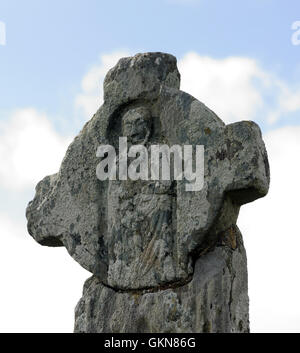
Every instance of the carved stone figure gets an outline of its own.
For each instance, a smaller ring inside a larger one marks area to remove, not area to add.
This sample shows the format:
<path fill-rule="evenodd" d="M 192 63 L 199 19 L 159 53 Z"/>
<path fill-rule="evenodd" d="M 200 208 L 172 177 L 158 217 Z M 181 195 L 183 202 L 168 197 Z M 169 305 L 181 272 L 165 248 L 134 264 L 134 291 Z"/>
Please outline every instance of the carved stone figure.
<path fill-rule="evenodd" d="M 152 181 L 136 180 L 114 180 L 109 182 L 108 193 L 108 240 L 109 258 L 108 283 L 117 288 L 149 288 L 176 279 L 176 267 L 174 239 L 176 232 L 176 191 L 173 180 Z M 150 145 L 154 143 L 151 133 L 152 128 L 150 111 L 142 107 L 127 110 L 122 121 L 122 135 L 128 138 L 129 144 L 143 144 L 150 151 Z"/>

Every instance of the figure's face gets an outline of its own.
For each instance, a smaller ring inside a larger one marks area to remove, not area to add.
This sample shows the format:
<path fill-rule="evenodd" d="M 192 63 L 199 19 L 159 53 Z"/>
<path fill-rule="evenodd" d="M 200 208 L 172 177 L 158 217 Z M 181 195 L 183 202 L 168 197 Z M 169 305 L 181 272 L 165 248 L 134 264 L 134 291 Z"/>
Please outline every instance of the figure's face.
<path fill-rule="evenodd" d="M 134 111 L 131 113 L 127 113 L 123 121 L 123 136 L 127 136 L 129 142 L 133 144 L 137 144 L 143 142 L 145 139 L 149 130 L 148 124 L 147 121 L 140 111 L 138 112 Z"/>

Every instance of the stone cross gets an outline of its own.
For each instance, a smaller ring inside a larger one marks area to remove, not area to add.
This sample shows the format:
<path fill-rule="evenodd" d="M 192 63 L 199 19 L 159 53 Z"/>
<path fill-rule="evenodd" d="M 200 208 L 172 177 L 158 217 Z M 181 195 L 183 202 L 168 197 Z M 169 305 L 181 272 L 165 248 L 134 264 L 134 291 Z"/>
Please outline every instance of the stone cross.
<path fill-rule="evenodd" d="M 174 56 L 162 53 L 145 53 L 122 59 L 107 74 L 104 81 L 104 103 L 70 145 L 58 173 L 44 178 L 36 187 L 36 195 L 27 207 L 28 231 L 38 243 L 48 246 L 65 246 L 71 256 L 93 275 L 85 284 L 83 296 L 76 308 L 75 332 L 249 332 L 246 256 L 241 235 L 236 225 L 240 206 L 266 195 L 269 187 L 269 171 L 267 155 L 259 127 L 252 121 L 243 121 L 227 125 L 211 110 L 192 96 L 180 90 L 180 77 Z M 154 144 L 171 146 L 204 145 L 204 185 L 200 191 L 186 191 L 189 180 L 99 180 L 95 171 L 100 159 L 96 154 L 99 145 L 105 143 L 114 147 L 118 151 L 119 136 L 126 136 L 130 144 L 142 143 L 147 148 Z"/>

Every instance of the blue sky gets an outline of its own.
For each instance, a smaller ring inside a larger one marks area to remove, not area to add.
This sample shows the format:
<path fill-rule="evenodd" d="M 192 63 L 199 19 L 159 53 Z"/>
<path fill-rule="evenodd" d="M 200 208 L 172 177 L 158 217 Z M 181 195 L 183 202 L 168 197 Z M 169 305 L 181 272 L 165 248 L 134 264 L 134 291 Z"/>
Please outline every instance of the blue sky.
<path fill-rule="evenodd" d="M 90 274 L 73 261 L 63 249 L 52 249 L 39 246 L 27 234 L 24 214 L 27 203 L 33 197 L 35 184 L 44 176 L 57 171 L 68 145 L 83 125 L 102 103 L 102 83 L 106 72 L 115 64 L 119 57 L 149 51 L 159 51 L 171 53 L 177 57 L 182 79 L 182 89 L 190 93 L 213 109 L 226 123 L 242 120 L 255 120 L 262 128 L 271 166 L 271 188 L 267 197 L 242 207 L 238 223 L 243 234 L 248 255 L 251 328 L 253 332 L 300 332 L 300 283 L 294 279 L 299 277 L 300 259 L 299 255 L 300 239 L 298 220 L 300 192 L 298 186 L 300 175 L 300 45 L 292 45 L 292 24 L 300 19 L 300 2 L 296 0 L 285 1 L 281 0 L 154 0 L 148 1 L 124 0 L 0 0 L 0 21 L 6 24 L 6 46 L 0 45 L 0 223 L 1 230 L 0 271 L 4 290 L 0 294 L 0 331 L 42 332 L 73 331 L 73 308 L 81 294 L 83 282 Z M 19 298 L 20 286 L 26 289 Z"/>
<path fill-rule="evenodd" d="M 300 11 L 300 3 L 295 0 L 287 2 L 266 0 L 254 1 L 163 0 L 143 1 L 56 0 L 0 1 L 0 20 L 6 23 L 7 31 L 7 45 L 0 47 L 0 83 L 1 111 L 6 111 L 17 107 L 34 106 L 50 114 L 59 116 L 70 114 L 71 108 L 71 98 L 79 89 L 82 76 L 95 61 L 100 54 L 122 49 L 129 50 L 134 53 L 140 51 L 160 51 L 169 52 L 180 58 L 187 52 L 192 51 L 217 58 L 236 55 L 254 58 L 265 68 L 274 72 L 292 83 L 299 83 L 300 73 L 299 59 L 300 47 L 291 45 L 291 25 Z"/>

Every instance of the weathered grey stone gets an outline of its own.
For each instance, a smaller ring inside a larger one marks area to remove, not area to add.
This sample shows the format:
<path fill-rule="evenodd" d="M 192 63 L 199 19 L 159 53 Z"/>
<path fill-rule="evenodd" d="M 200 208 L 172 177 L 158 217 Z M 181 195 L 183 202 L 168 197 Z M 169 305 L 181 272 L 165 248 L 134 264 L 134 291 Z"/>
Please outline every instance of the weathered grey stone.
<path fill-rule="evenodd" d="M 184 315 L 189 317 L 188 310 L 205 298 L 212 300 L 219 290 L 215 281 L 217 276 L 224 286 L 220 293 L 219 306 L 235 300 L 228 289 L 231 282 L 244 289 L 235 291 L 239 304 L 228 311 L 224 316 L 239 317 L 238 312 L 247 312 L 246 261 L 243 250 L 230 252 L 217 246 L 220 234 L 224 234 L 235 225 L 240 206 L 267 194 L 269 183 L 269 170 L 267 156 L 259 127 L 254 122 L 244 121 L 226 126 L 211 110 L 191 96 L 179 90 L 180 77 L 174 56 L 160 53 L 147 53 L 121 59 L 115 67 L 108 72 L 104 82 L 104 103 L 75 139 L 69 147 L 58 173 L 45 178 L 37 185 L 35 198 L 27 207 L 28 231 L 41 245 L 66 247 L 71 256 L 94 275 L 90 289 L 85 292 L 82 302 L 97 302 L 112 295 L 110 310 L 120 311 L 131 297 L 126 292 L 151 290 L 152 294 L 143 294 L 142 298 L 151 298 L 158 313 L 161 308 L 155 298 L 160 295 L 163 304 L 169 295 L 180 296 L 180 288 L 184 283 L 182 298 Z M 99 161 L 95 153 L 99 144 L 111 144 L 118 151 L 119 136 L 127 136 L 130 144 L 142 144 L 149 149 L 152 144 L 181 145 L 204 145 L 204 188 L 200 191 L 192 192 L 185 189 L 190 185 L 188 180 L 153 181 L 133 180 L 100 181 L 96 175 L 96 167 Z M 77 311 L 77 331 L 88 330 L 102 331 L 139 329 L 121 322 L 128 320 L 128 315 L 140 315 L 140 310 L 148 309 L 148 299 L 136 307 L 139 313 L 129 312 L 120 319 L 115 329 L 108 324 L 104 327 L 98 319 L 94 322 L 89 314 Z M 211 331 L 229 331 L 248 330 L 246 313 L 241 320 L 242 326 L 226 319 L 222 324 L 211 323 Z M 203 320 L 194 313 L 197 324 L 191 322 L 185 331 L 203 331 L 205 325 L 210 325 L 210 316 L 204 315 Z M 235 268 L 222 277 L 220 255 L 225 262 L 235 263 L 243 269 Z M 145 330 L 161 330 L 163 323 L 149 324 L 150 317 L 146 317 L 147 324 Z M 198 282 L 202 275 L 202 268 L 210 268 L 216 265 L 216 276 L 210 277 L 210 271 Z M 216 289 L 214 294 L 208 296 L 204 282 Z M 171 325 L 167 330 L 181 331 L 177 323 Z M 111 315 L 107 312 L 97 304 L 97 308 L 104 314 Z M 165 286 L 171 287 L 166 292 L 158 291 Z M 91 304 L 87 304 L 87 310 L 94 310 Z M 202 256 L 209 248 L 210 254 Z"/>
<path fill-rule="evenodd" d="M 93 276 L 86 281 L 82 298 L 76 308 L 75 332 L 104 332 L 109 333 L 124 332 L 134 333 L 138 332 L 149 333 L 159 332 L 164 333 L 172 332 L 179 333 L 208 332 L 249 332 L 247 281 L 247 271 L 246 256 L 240 233 L 236 227 L 233 227 L 219 237 L 219 242 L 213 250 L 203 255 L 196 261 L 194 274 L 190 282 L 186 284 L 178 284 L 169 288 L 160 288 L 153 292 L 141 291 L 135 291 L 124 293 L 116 291 L 103 285 L 97 277 Z"/>

